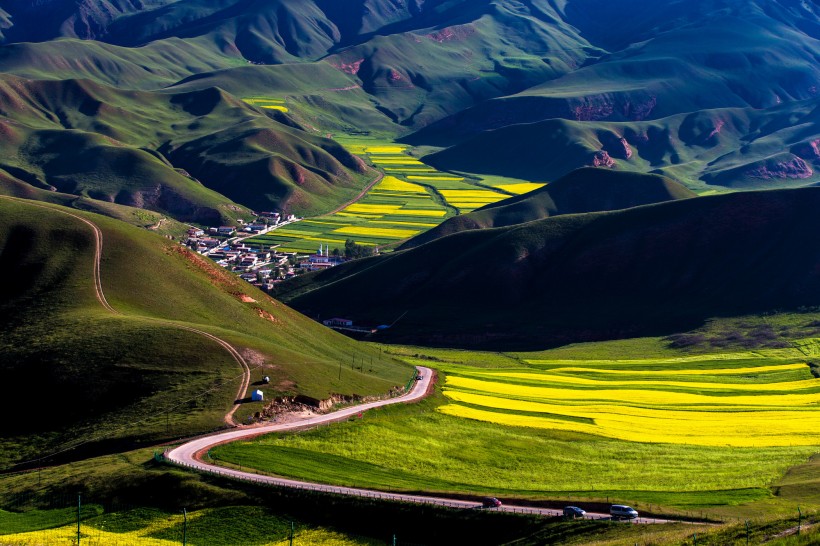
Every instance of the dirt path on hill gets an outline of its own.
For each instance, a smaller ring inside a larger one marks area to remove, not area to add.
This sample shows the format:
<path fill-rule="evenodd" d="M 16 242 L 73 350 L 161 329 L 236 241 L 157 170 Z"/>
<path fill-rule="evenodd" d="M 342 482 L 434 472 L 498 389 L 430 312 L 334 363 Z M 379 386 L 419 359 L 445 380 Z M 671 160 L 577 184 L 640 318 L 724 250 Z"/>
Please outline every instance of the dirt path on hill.
<path fill-rule="evenodd" d="M 101 276 L 101 263 L 103 247 L 103 234 L 99 227 L 91 221 L 76 214 L 51 206 L 34 201 L 7 196 L 0 196 L 0 198 L 21 202 L 39 208 L 69 216 L 82 222 L 91 228 L 94 234 L 95 244 L 95 251 L 93 269 L 94 288 L 96 297 L 102 306 L 112 314 L 122 316 L 124 315 L 109 304 L 104 293 Z M 159 319 L 151 319 L 147 317 L 139 317 L 161 323 L 168 326 L 189 331 L 215 342 L 225 349 L 243 370 L 243 377 L 232 409 L 225 415 L 224 419 L 227 424 L 235 426 L 234 415 L 240 405 L 240 401 L 246 396 L 250 381 L 250 368 L 245 360 L 235 348 L 224 340 L 206 332 L 192 327 L 175 324 Z"/>
<path fill-rule="evenodd" d="M 329 215 L 337 213 L 341 211 L 347 207 L 357 202 L 361 199 L 376 185 L 383 180 L 385 175 L 381 172 L 379 172 L 374 180 L 369 183 L 355 198 L 348 202 L 340 206 L 325 215 Z"/>

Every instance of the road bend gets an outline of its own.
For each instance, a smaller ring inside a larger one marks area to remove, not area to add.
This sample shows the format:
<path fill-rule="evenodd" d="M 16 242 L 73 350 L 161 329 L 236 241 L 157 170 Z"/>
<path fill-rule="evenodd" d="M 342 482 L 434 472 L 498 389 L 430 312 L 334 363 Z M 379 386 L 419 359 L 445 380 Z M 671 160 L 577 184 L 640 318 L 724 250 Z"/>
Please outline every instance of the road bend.
<path fill-rule="evenodd" d="M 420 378 L 409 392 L 399 397 L 372 402 L 350 407 L 328 414 L 315 416 L 305 420 L 280 424 L 274 423 L 254 428 L 240 428 L 190 441 L 168 452 L 165 456 L 174 463 L 208 473 L 259 483 L 312 491 L 401 502 L 406 502 L 464 509 L 475 509 L 540 515 L 552 517 L 563 515 L 560 510 L 525 506 L 507 505 L 491 508 L 484 508 L 476 502 L 443 497 L 401 494 L 360 488 L 342 487 L 277 477 L 260 475 L 205 463 L 197 457 L 215 446 L 274 432 L 295 431 L 344 420 L 368 410 L 393 404 L 415 402 L 425 397 L 429 391 L 433 374 L 432 370 L 424 367 L 417 367 Z M 96 297 L 101 305 L 112 314 L 123 315 L 113 308 L 106 299 L 101 279 L 101 265 L 103 246 L 103 235 L 98 226 L 91 221 L 76 214 L 29 200 L 7 196 L 0 196 L 4 199 L 23 202 L 29 205 L 66 215 L 78 220 L 91 228 L 95 239 L 95 251 L 93 274 Z M 250 382 L 250 368 L 240 353 L 228 342 L 207 332 L 189 326 L 168 325 L 192 332 L 209 339 L 224 348 L 243 370 L 243 379 L 237 393 L 236 403 L 225 417 L 226 424 L 235 425 L 234 415 L 246 395 Z M 651 518 L 640 518 L 632 521 L 639 523 L 669 523 L 674 520 Z M 587 519 L 611 519 L 608 514 L 587 513 Z M 377 177 L 368 187 L 375 185 L 382 177 Z"/>
<path fill-rule="evenodd" d="M 483 508 L 481 504 L 473 501 L 436 496 L 416 495 L 385 492 L 361 488 L 336 486 L 274 476 L 267 476 L 220 466 L 203 461 L 205 454 L 214 447 L 271 433 L 291 432 L 313 428 L 329 423 L 343 421 L 372 409 L 394 404 L 415 402 L 425 397 L 430 392 L 433 371 L 425 367 L 416 367 L 420 378 L 409 392 L 401 396 L 349 407 L 330 413 L 311 417 L 303 420 L 279 424 L 272 423 L 256 427 L 240 428 L 195 439 L 165 453 L 166 459 L 176 464 L 210 474 L 257 483 L 302 490 L 391 501 L 431 505 L 461 509 L 470 509 L 539 515 L 548 517 L 561 516 L 562 510 L 515 505 L 504 505 L 492 508 Z M 652 518 L 640 518 L 632 522 L 644 524 L 672 522 L 671 520 Z M 587 513 L 587 519 L 611 519 L 609 514 Z"/>

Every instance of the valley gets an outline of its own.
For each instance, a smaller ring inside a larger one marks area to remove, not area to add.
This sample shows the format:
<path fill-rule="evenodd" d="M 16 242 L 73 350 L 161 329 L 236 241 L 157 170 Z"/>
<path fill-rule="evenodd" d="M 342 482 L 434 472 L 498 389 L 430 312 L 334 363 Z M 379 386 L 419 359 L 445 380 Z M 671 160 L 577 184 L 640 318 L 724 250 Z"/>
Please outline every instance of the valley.
<path fill-rule="evenodd" d="M 7 418 L 0 434 L 0 544 L 395 545 L 806 545 L 820 542 L 818 405 L 820 401 L 820 147 L 820 10 L 816 3 L 787 0 L 610 0 L 147 0 L 0 2 L 0 406 Z"/>

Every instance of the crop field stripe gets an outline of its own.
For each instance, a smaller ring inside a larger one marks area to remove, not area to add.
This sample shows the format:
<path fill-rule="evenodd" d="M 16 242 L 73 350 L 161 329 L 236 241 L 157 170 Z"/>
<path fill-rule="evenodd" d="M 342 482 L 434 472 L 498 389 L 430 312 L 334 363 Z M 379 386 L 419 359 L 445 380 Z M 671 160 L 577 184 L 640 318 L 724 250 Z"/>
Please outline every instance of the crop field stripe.
<path fill-rule="evenodd" d="M 782 426 L 784 420 L 794 424 L 795 418 L 774 415 L 771 420 L 760 419 L 758 428 L 746 416 L 741 420 L 715 422 L 711 417 L 705 421 L 680 423 L 672 419 L 657 419 L 654 427 L 651 419 L 642 419 L 630 416 L 621 419 L 598 416 L 594 425 L 546 417 L 542 418 L 478 409 L 455 403 L 441 407 L 437 410 L 448 415 L 505 425 L 578 432 L 634 442 L 661 443 L 712 446 L 753 447 L 810 446 L 820 443 L 820 433 L 815 432 L 820 422 L 816 421 L 805 423 L 805 416 L 799 416 L 799 425 L 795 428 Z M 673 430 L 683 431 L 678 435 Z"/>
<path fill-rule="evenodd" d="M 600 401 L 618 401 L 627 400 L 634 403 L 643 403 L 661 405 L 673 404 L 680 405 L 715 404 L 719 402 L 735 405 L 753 406 L 810 405 L 820 403 L 820 392 L 808 394 L 780 394 L 776 395 L 736 394 L 723 396 L 680 392 L 628 389 L 569 390 L 564 388 L 544 387 L 512 384 L 449 376 L 446 383 L 448 387 L 465 388 L 488 393 L 510 394 L 557 401 L 566 400 L 587 400 L 591 398 Z"/>
<path fill-rule="evenodd" d="M 627 375 L 631 375 L 637 373 L 644 375 L 730 375 L 756 374 L 767 372 L 777 372 L 790 370 L 807 369 L 810 367 L 805 363 L 795 363 L 791 364 L 771 365 L 765 365 L 754 367 L 722 368 L 684 369 L 654 370 L 628 369 L 630 370 L 602 369 L 579 367 L 562 367 L 549 369 L 553 372 L 579 372 L 600 374 Z"/>
<path fill-rule="evenodd" d="M 801 380 L 777 383 L 717 383 L 644 380 L 639 379 L 604 381 L 568 375 L 564 375 L 529 373 L 496 373 L 485 373 L 467 374 L 468 377 L 479 378 L 488 377 L 496 379 L 512 379 L 511 383 L 520 383 L 514 380 L 525 380 L 519 384 L 564 384 L 580 386 L 600 387 L 620 386 L 637 387 L 650 386 L 669 387 L 682 387 L 688 389 L 701 390 L 716 389 L 714 390 L 785 391 L 803 390 L 814 388 L 820 388 L 820 379 Z"/>

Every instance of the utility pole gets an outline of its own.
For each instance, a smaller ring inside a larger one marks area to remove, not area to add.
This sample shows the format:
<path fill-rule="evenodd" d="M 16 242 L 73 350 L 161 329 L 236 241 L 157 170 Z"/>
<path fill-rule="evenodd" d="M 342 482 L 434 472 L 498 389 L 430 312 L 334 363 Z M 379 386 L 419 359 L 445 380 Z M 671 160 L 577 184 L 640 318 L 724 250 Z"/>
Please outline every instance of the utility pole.
<path fill-rule="evenodd" d="M 340 359 L 339 366 L 339 378 L 338 376 L 339 381 L 341 380 L 342 364 Z"/>
<path fill-rule="evenodd" d="M 80 526 L 81 516 L 81 496 L 82 495 L 78 494 L 77 517 L 77 545 L 79 546 L 81 541 L 81 530 Z"/>
<path fill-rule="evenodd" d="M 797 535 L 800 535 L 802 523 L 802 512 L 799 506 L 797 507 L 798 513 L 798 520 Z"/>
<path fill-rule="evenodd" d="M 291 527 L 289 541 L 289 546 L 293 546 L 294 532 L 294 523 L 295 522 L 291 521 Z"/>
<path fill-rule="evenodd" d="M 184 519 L 183 524 L 183 546 L 187 546 L 187 512 L 185 508 L 183 508 L 183 515 Z"/>
<path fill-rule="evenodd" d="M 747 546 L 749 545 L 750 541 L 750 530 L 749 521 L 747 520 L 745 521 L 746 533 L 746 542 Z"/>

